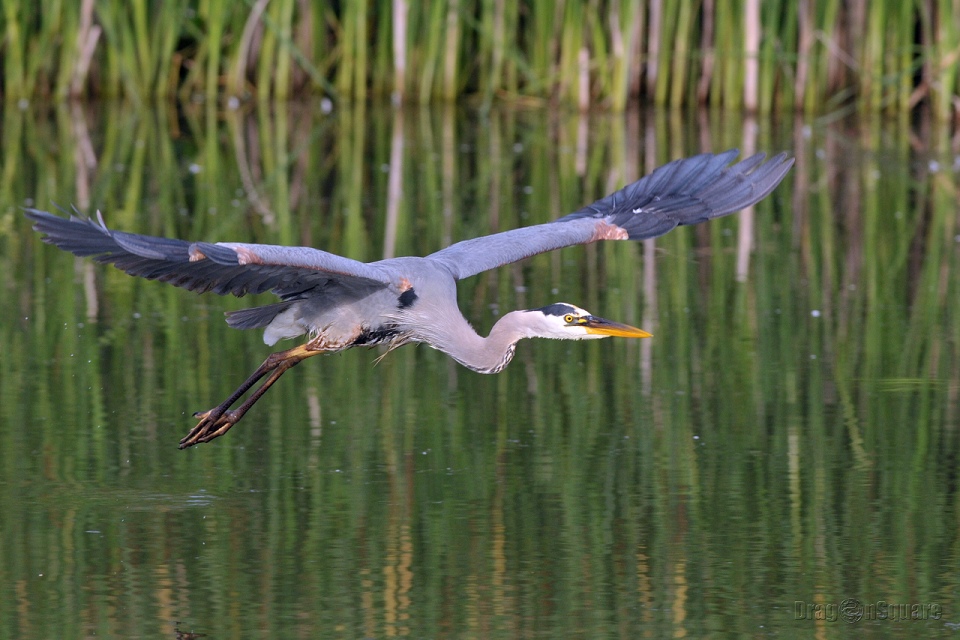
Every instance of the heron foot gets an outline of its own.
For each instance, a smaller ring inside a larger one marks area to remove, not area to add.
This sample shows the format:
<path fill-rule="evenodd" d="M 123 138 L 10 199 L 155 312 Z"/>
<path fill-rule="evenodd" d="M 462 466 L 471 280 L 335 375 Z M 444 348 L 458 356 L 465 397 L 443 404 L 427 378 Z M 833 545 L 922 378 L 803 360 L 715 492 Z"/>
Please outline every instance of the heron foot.
<path fill-rule="evenodd" d="M 200 422 L 183 438 L 179 442 L 179 448 L 184 449 L 196 444 L 208 442 L 224 434 L 238 422 L 243 414 L 238 411 L 230 411 L 221 405 L 207 411 L 194 413 L 194 417 L 199 418 Z"/>

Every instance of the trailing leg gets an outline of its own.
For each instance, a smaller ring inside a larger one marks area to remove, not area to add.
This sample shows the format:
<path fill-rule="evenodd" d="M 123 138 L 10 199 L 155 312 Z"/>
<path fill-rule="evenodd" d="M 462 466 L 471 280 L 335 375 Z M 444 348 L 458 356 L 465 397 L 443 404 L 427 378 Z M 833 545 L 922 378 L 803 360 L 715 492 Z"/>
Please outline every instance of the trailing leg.
<path fill-rule="evenodd" d="M 295 366 L 305 359 L 324 352 L 309 342 L 288 350 L 271 354 L 244 383 L 239 386 L 223 403 L 207 411 L 194 414 L 201 421 L 179 442 L 179 448 L 183 449 L 199 443 L 208 442 L 224 434 L 238 422 L 243 416 L 276 381 L 286 371 Z M 261 386 L 235 410 L 229 409 L 264 376 L 268 377 Z"/>

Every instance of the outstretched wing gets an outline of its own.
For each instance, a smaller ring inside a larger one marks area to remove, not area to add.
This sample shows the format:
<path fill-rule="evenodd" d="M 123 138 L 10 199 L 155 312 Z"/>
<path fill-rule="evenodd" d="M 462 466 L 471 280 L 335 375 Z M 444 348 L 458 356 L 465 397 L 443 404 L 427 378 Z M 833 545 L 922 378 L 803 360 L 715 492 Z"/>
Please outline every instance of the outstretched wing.
<path fill-rule="evenodd" d="M 795 161 L 782 153 L 764 163 L 764 154 L 757 154 L 729 167 L 729 163 L 740 153 L 735 149 L 719 154 L 704 154 L 674 161 L 658 168 L 645 177 L 590 205 L 550 223 L 526 227 L 460 242 L 428 256 L 444 265 L 458 280 L 550 250 L 602 240 L 638 240 L 660 236 L 680 225 L 689 225 L 735 212 L 758 202 L 772 191 L 782 180 Z"/>
<path fill-rule="evenodd" d="M 182 240 L 120 232 L 108 229 L 98 213 L 98 221 L 72 215 L 66 218 L 35 209 L 26 209 L 25 214 L 35 222 L 33 229 L 46 235 L 43 241 L 82 257 L 91 257 L 98 262 L 112 264 L 128 274 L 164 282 L 200 293 L 211 291 L 220 295 L 231 294 L 236 296 L 271 291 L 286 299 L 333 280 L 354 280 L 356 284 L 379 286 L 398 286 L 399 277 L 388 266 L 367 264 L 308 247 L 290 247 L 260 244 L 187 242 Z"/>

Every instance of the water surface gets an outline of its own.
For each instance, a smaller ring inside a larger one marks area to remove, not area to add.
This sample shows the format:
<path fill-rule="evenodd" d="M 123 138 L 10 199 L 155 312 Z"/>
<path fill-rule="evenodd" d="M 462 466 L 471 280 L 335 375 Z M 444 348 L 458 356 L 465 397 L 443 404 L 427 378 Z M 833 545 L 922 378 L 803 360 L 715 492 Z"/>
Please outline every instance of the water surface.
<path fill-rule="evenodd" d="M 424 111 L 284 105 L 228 113 L 108 105 L 5 110 L 0 204 L 0 638 L 171 637 L 189 631 L 210 637 L 697 637 L 732 634 L 765 637 L 887 637 L 953 635 L 960 621 L 956 478 L 960 297 L 958 288 L 957 151 L 935 123 L 759 121 L 724 115 L 581 115 L 543 111 Z M 497 377 L 474 374 L 424 346 L 399 349 L 374 366 L 377 350 L 358 350 L 311 360 L 286 375 L 227 437 L 181 452 L 176 442 L 194 424 L 191 414 L 220 402 L 269 352 L 258 333 L 230 330 L 221 313 L 253 302 L 192 293 L 133 278 L 40 244 L 19 207 L 75 204 L 119 229 L 191 239 L 306 244 L 365 260 L 432 252 L 455 240 L 545 221 L 581 207 L 674 157 L 734 147 L 793 151 L 798 165 L 774 195 L 749 212 L 638 244 L 613 243 L 554 252 L 461 282 L 460 307 L 483 334 L 504 311 L 565 301 L 654 332 L 653 340 L 521 343 L 515 362 Z"/>

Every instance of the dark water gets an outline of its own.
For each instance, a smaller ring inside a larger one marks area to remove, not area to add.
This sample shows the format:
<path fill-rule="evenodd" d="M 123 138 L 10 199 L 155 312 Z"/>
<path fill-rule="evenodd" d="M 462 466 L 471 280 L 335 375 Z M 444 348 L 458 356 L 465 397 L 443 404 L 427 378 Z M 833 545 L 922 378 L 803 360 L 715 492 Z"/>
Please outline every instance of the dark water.
<path fill-rule="evenodd" d="M 957 150 L 936 123 L 745 121 L 739 116 L 580 115 L 531 110 L 477 114 L 465 111 L 325 110 L 316 104 L 224 113 L 112 105 L 4 111 L 0 184 L 0 638 L 161 637 L 474 637 L 917 637 L 955 634 L 960 624 L 957 484 L 960 297 L 958 287 Z M 484 334 L 502 311 L 566 301 L 654 332 L 652 341 L 521 342 L 515 362 L 497 377 L 474 374 L 426 347 L 404 347 L 373 366 L 379 352 L 360 350 L 311 360 L 286 375 L 228 437 L 182 452 L 175 447 L 195 412 L 218 403 L 269 353 L 258 333 L 229 330 L 221 314 L 250 302 L 193 294 L 79 260 L 40 243 L 18 207 L 76 203 L 83 211 L 100 209 L 113 228 L 193 239 L 308 244 L 362 259 L 432 252 L 450 241 L 546 220 L 574 210 L 675 156 L 731 147 L 793 151 L 799 162 L 785 183 L 754 212 L 675 232 L 647 245 L 616 243 L 555 252 L 462 282 L 459 301 L 467 316 Z"/>

